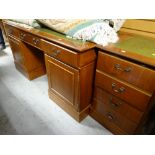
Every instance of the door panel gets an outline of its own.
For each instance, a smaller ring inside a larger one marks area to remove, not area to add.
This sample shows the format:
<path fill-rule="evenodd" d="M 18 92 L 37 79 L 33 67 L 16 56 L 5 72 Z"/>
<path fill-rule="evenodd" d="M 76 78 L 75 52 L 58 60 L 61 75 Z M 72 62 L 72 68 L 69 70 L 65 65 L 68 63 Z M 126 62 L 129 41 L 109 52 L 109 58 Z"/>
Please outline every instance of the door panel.
<path fill-rule="evenodd" d="M 49 83 L 49 87 L 50 91 L 51 91 L 60 97 L 67 103 L 73 106 L 76 106 L 77 108 L 78 100 L 78 95 L 79 71 L 73 68 L 58 61 L 53 58 L 46 55 L 45 57 L 46 59 L 46 64 L 48 76 Z"/>
<path fill-rule="evenodd" d="M 14 58 L 14 61 L 18 63 L 20 65 L 24 66 L 24 61 L 22 49 L 22 42 L 20 40 L 10 37 L 8 37 L 9 42 L 11 47 Z"/>

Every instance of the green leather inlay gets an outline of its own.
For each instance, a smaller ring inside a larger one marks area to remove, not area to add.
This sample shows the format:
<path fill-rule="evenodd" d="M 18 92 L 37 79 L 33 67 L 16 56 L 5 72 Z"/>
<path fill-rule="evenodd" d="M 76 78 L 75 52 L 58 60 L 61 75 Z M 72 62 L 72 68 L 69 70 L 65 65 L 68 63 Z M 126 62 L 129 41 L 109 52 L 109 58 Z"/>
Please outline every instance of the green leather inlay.
<path fill-rule="evenodd" d="M 43 28 L 38 28 L 40 31 L 47 32 L 47 33 L 55 35 L 61 37 L 66 38 L 64 34 L 59 33 L 55 31 L 49 30 L 51 29 Z"/>
<path fill-rule="evenodd" d="M 119 42 L 115 44 L 115 47 L 120 48 L 127 51 L 135 53 L 149 57 L 154 58 L 155 58 L 155 39 L 147 38 L 140 36 L 133 36 L 135 37 L 131 37 Z"/>
<path fill-rule="evenodd" d="M 74 40 L 78 43 L 83 44 L 85 41 L 80 40 L 76 39 L 74 39 L 66 37 L 66 35 L 59 32 L 53 31 L 49 29 L 45 28 L 37 28 L 41 31 L 46 32 L 48 33 L 62 38 L 63 39 L 72 41 L 71 40 L 73 41 Z"/>

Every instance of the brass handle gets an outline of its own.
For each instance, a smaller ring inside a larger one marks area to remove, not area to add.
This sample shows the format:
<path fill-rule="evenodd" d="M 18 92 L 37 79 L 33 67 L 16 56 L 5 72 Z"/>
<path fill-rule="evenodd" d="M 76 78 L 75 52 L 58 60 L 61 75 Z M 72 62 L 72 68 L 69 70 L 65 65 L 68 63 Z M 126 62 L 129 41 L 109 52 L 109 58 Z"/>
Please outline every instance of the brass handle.
<path fill-rule="evenodd" d="M 123 71 L 123 69 L 122 69 L 120 64 L 116 64 L 114 65 L 115 69 Z"/>
<path fill-rule="evenodd" d="M 24 38 L 26 35 L 27 34 L 20 33 L 20 38 L 23 39 L 24 39 Z"/>
<path fill-rule="evenodd" d="M 112 106 L 112 107 L 116 108 L 121 107 L 119 106 L 123 103 L 118 102 L 120 103 L 115 103 L 111 100 L 113 100 L 113 97 L 110 97 L 109 102 Z"/>
<path fill-rule="evenodd" d="M 131 67 L 127 67 L 123 69 L 123 67 L 122 69 L 120 64 L 116 64 L 114 65 L 115 69 L 126 72 L 131 72 L 132 70 L 132 68 Z"/>
<path fill-rule="evenodd" d="M 128 67 L 124 69 L 124 72 L 131 72 L 132 70 L 132 68 L 130 67 Z"/>
<path fill-rule="evenodd" d="M 107 118 L 110 120 L 114 120 L 114 117 L 109 113 L 107 113 Z"/>
<path fill-rule="evenodd" d="M 51 55 L 51 56 L 55 57 L 62 51 L 59 50 L 54 51 Z"/>
<path fill-rule="evenodd" d="M 38 44 L 39 40 L 40 39 L 34 38 L 33 37 L 33 42 L 36 46 Z"/>
<path fill-rule="evenodd" d="M 116 92 L 116 93 L 123 93 L 125 91 L 125 88 L 124 87 L 116 88 L 116 84 L 115 83 L 112 83 L 112 88 L 114 92 Z M 116 88 L 116 89 L 115 88 Z"/>

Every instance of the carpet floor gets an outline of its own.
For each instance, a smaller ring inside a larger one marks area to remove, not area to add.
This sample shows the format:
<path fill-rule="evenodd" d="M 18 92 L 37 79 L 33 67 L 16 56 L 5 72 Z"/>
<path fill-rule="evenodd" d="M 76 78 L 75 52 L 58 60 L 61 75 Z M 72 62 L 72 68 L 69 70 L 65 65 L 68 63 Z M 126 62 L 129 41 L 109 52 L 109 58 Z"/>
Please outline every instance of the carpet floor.
<path fill-rule="evenodd" d="M 110 132 L 89 116 L 87 117 L 80 123 L 77 122 L 53 102 L 49 99 L 48 95 L 48 91 L 47 75 L 43 76 L 32 81 L 27 80 L 22 74 L 15 69 L 15 68 L 11 51 L 8 46 L 4 51 L 0 51 L 0 134 L 4 134 L 31 135 L 107 135 L 111 134 Z"/>

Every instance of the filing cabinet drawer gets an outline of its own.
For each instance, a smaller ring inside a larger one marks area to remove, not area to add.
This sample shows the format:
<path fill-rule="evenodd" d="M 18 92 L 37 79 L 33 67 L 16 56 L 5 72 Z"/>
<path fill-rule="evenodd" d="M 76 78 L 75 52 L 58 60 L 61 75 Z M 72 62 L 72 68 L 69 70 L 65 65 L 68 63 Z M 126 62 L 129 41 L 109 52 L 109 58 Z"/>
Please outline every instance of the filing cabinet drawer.
<path fill-rule="evenodd" d="M 92 117 L 101 124 L 113 133 L 115 134 L 119 134 L 123 135 L 132 134 L 132 132 L 128 133 L 123 130 L 118 126 L 114 124 L 114 123 L 110 121 L 105 117 L 96 111 L 91 107 L 90 110 L 91 108 L 90 112 L 90 116 Z"/>
<path fill-rule="evenodd" d="M 98 70 L 105 72 L 121 80 L 123 80 L 140 88 L 151 93 L 153 93 L 155 86 L 155 71 L 139 65 L 135 64 L 131 62 L 126 61 L 117 57 L 101 52 L 99 52 L 97 67 Z"/>
<path fill-rule="evenodd" d="M 105 106 L 109 107 L 110 110 L 111 108 L 111 110 L 121 114 L 122 115 L 128 119 L 136 123 L 139 123 L 140 119 L 142 118 L 143 112 L 140 111 L 134 108 L 127 103 L 121 100 L 98 87 L 95 87 L 94 98 L 96 101 L 97 99 L 97 104 L 93 105 L 93 108 L 96 109 L 102 113 L 102 109 L 103 110 Z"/>
<path fill-rule="evenodd" d="M 151 96 L 145 92 L 142 91 L 134 87 L 133 86 L 118 80 L 116 78 L 112 77 L 105 73 L 101 72 L 97 70 L 96 72 L 96 76 L 95 85 L 101 88 L 102 88 L 110 93 L 111 93 L 115 96 L 116 96 L 125 101 L 129 103 L 135 107 L 142 111 L 145 111 L 146 107 L 147 107 Z"/>
<path fill-rule="evenodd" d="M 117 126 L 127 133 L 131 133 L 135 131 L 137 126 L 137 124 L 129 120 L 125 117 L 122 115 L 118 113 L 117 113 L 110 108 L 106 105 L 103 105 L 105 106 L 101 109 L 102 108 L 98 106 L 98 108 L 97 106 L 95 110 L 93 107 L 93 109 L 98 115 L 104 119 L 106 119 L 106 121 L 105 123 L 104 121 L 104 125 L 106 125 L 106 126 L 110 124 L 113 124 Z M 97 100 L 94 100 L 93 103 L 94 105 L 98 105 L 99 104 Z M 107 124 L 105 124 L 106 122 L 107 122 Z"/>
<path fill-rule="evenodd" d="M 63 62 L 69 65 L 74 67 L 78 67 L 78 53 L 74 52 L 70 50 L 59 46 L 50 42 L 43 40 L 42 41 L 42 48 L 45 52 L 46 53 L 50 56 L 53 57 L 58 60 Z"/>

